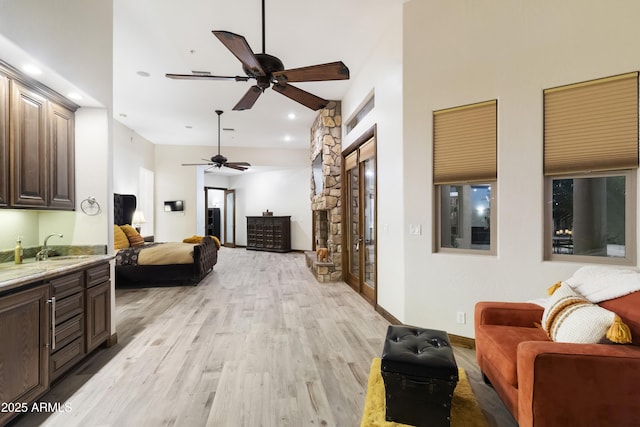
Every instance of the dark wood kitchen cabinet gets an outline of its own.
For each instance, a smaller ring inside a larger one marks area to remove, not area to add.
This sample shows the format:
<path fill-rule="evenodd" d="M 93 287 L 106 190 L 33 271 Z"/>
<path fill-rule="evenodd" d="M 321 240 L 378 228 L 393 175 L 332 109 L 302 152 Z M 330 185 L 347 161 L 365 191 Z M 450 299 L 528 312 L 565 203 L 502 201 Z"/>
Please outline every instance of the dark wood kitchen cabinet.
<path fill-rule="evenodd" d="M 10 146 L 12 170 L 11 178 L 13 178 L 11 205 L 15 207 L 46 207 L 48 199 L 48 177 L 46 129 L 47 121 L 47 99 L 35 91 L 15 81 L 11 81 L 10 133 Z"/>
<path fill-rule="evenodd" d="M 48 146 L 50 171 L 49 176 L 49 194 L 48 207 L 54 209 L 73 210 L 75 206 L 75 152 L 74 147 L 75 121 L 74 111 L 59 104 L 49 101 L 48 106 L 48 136 L 47 140 Z"/>
<path fill-rule="evenodd" d="M 84 293 L 85 275 L 84 271 L 80 271 L 55 278 L 50 281 L 52 306 L 53 311 L 51 333 L 50 378 L 52 382 L 67 371 L 83 358 L 86 352 L 85 347 L 84 328 L 85 320 Z"/>
<path fill-rule="evenodd" d="M 0 298 L 0 357 L 0 402 L 4 405 L 14 405 L 4 407 L 0 414 L 0 426 L 4 424 L 17 413 L 26 411 L 24 407 L 15 405 L 22 405 L 34 401 L 49 389 L 49 340 L 50 312 L 49 306 L 50 288 L 49 284 L 43 284 Z"/>
<path fill-rule="evenodd" d="M 0 208 L 9 205 L 9 178 L 10 174 L 9 167 L 9 95 L 9 79 L 0 73 Z"/>
<path fill-rule="evenodd" d="M 109 264 L 105 264 L 90 268 L 86 271 L 86 342 L 87 352 L 90 352 L 109 339 L 110 335 L 111 314 L 111 298 L 110 269 Z"/>
<path fill-rule="evenodd" d="M 0 207 L 10 207 L 41 209 L 75 210 L 75 112 L 78 106 L 40 83 L 23 75 L 12 67 L 0 61 L 0 169 Z"/>
<path fill-rule="evenodd" d="M 6 291 L 0 290 L 0 402 L 5 405 L 0 413 L 0 426 L 21 413 L 48 390 L 51 384 L 75 366 L 101 345 L 116 343 L 111 334 L 111 296 L 110 265 L 108 261 L 99 261 L 56 274 L 52 272 L 49 277 L 33 282 L 27 281 L 20 287 Z"/>

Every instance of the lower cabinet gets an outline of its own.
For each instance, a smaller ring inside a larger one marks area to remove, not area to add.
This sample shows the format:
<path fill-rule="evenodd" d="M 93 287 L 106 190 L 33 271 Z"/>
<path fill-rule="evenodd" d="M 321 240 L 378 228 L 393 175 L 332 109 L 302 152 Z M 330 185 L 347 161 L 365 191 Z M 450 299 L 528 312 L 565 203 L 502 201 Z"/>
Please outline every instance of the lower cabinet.
<path fill-rule="evenodd" d="M 91 352 L 110 338 L 111 287 L 109 278 L 110 270 L 109 265 L 107 264 L 92 268 L 87 270 L 86 309 L 85 313 L 86 319 L 86 340 L 87 352 Z"/>
<path fill-rule="evenodd" d="M 84 340 L 84 324 L 85 310 L 84 305 L 85 297 L 84 293 L 85 275 L 84 270 L 50 280 L 52 294 L 51 303 L 52 310 L 51 329 L 51 335 L 50 380 L 54 380 L 67 371 L 86 355 Z"/>
<path fill-rule="evenodd" d="M 48 390 L 50 381 L 49 374 L 49 360 L 50 356 L 49 341 L 50 313 L 49 305 L 50 293 L 50 285 L 42 284 L 27 290 L 22 291 L 0 298 L 0 402 L 3 406 L 0 416 L 0 425 L 4 425 L 10 418 L 28 409 L 24 407 L 24 403 L 34 401 Z"/>
<path fill-rule="evenodd" d="M 107 262 L 50 278 L 45 282 L 25 284 L 23 289 L 0 296 L 0 402 L 3 406 L 0 412 L 0 426 L 29 408 L 29 404 L 45 393 L 52 382 L 68 371 L 95 349 L 109 340 L 111 334 L 110 325 L 111 294 L 110 265 Z"/>

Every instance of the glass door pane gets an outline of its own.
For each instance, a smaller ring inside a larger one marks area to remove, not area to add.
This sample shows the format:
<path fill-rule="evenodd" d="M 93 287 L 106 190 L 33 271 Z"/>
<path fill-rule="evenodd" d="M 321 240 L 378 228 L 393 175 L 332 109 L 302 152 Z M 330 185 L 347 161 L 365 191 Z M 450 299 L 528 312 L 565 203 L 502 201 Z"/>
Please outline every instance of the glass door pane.
<path fill-rule="evenodd" d="M 225 202 L 224 207 L 225 211 L 224 218 L 225 225 L 224 230 L 224 246 L 235 247 L 235 190 L 225 190 Z"/>
<path fill-rule="evenodd" d="M 364 275 L 363 280 L 364 284 L 374 289 L 376 280 L 375 273 L 375 257 L 376 253 L 375 248 L 376 239 L 375 216 L 376 209 L 375 190 L 376 175 L 374 158 L 369 158 L 363 162 L 364 180 L 363 193 L 364 191 L 364 219 L 363 224 L 364 248 Z"/>
<path fill-rule="evenodd" d="M 359 277 L 360 265 L 359 259 L 360 255 L 360 244 L 359 223 L 360 211 L 359 207 L 360 203 L 359 196 L 359 168 L 357 166 L 347 171 L 348 215 L 349 229 L 348 233 L 349 247 L 349 271 L 354 277 Z"/>

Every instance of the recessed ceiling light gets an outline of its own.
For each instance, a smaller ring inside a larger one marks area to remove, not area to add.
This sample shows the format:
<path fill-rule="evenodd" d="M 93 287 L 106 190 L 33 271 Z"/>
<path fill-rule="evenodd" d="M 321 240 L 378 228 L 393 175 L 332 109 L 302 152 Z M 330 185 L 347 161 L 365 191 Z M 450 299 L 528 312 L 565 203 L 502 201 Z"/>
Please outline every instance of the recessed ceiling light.
<path fill-rule="evenodd" d="M 142 77 L 150 77 L 150 73 L 149 73 L 145 71 L 138 71 L 136 74 Z"/>
<path fill-rule="evenodd" d="M 82 98 L 83 97 L 79 94 L 75 92 L 71 92 L 67 94 L 68 98 L 75 100 L 81 100 Z"/>
<path fill-rule="evenodd" d="M 296 117 L 295 113 L 289 113 L 288 116 L 289 119 L 295 119 Z"/>
<path fill-rule="evenodd" d="M 42 70 L 39 68 L 33 65 L 25 65 L 24 67 L 23 65 L 23 70 L 27 73 L 31 75 L 38 75 L 42 74 Z"/>
<path fill-rule="evenodd" d="M 289 135 L 285 135 L 284 139 L 286 142 L 290 142 L 292 139 L 293 138 Z"/>

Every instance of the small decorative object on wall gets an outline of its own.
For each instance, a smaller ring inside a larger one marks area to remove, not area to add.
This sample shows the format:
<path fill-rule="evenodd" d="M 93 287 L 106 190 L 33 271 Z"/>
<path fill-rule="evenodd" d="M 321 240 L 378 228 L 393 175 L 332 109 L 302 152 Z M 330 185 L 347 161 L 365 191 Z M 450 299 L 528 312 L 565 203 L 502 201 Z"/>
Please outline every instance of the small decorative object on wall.
<path fill-rule="evenodd" d="M 165 201 L 164 204 L 164 211 L 167 212 L 180 211 L 184 211 L 184 201 L 182 200 L 177 200 L 175 201 Z"/>

